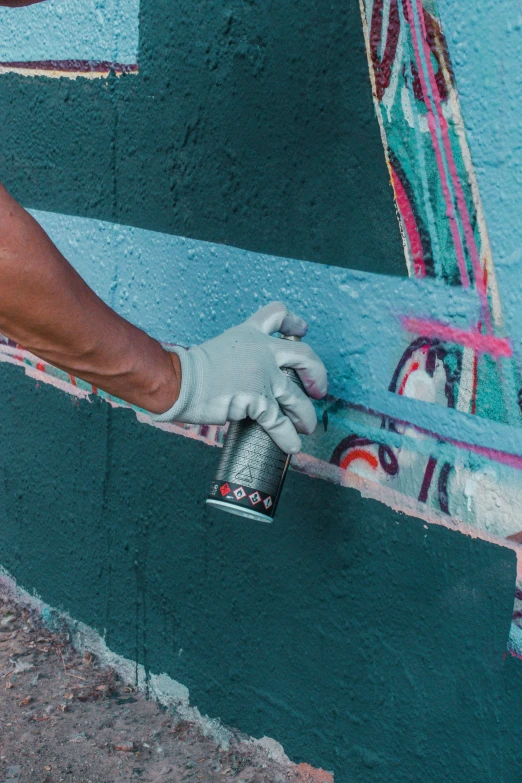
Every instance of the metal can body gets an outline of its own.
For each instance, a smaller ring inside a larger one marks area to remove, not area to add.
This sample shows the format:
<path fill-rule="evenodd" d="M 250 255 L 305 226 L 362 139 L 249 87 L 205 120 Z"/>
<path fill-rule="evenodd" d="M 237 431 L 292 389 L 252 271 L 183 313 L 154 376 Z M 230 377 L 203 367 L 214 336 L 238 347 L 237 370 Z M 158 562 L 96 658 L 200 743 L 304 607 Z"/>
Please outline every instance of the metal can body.
<path fill-rule="evenodd" d="M 249 419 L 230 424 L 214 480 L 207 499 L 208 504 L 239 515 L 260 521 L 271 522 L 274 516 L 291 458 L 280 449 L 260 425 Z M 295 370 L 283 368 L 283 372 L 288 375 L 303 389 L 301 382 Z"/>

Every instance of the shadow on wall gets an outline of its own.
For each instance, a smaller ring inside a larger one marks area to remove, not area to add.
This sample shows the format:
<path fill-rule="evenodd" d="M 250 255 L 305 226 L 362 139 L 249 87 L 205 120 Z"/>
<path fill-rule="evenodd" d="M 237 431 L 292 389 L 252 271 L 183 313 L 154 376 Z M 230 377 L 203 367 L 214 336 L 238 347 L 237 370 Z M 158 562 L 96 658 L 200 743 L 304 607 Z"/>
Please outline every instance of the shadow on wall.
<path fill-rule="evenodd" d="M 0 380 L 0 392 L 13 414 L 1 420 L 0 437 L 15 459 L 2 452 L 0 559 L 21 584 L 35 589 L 46 601 L 98 629 L 113 650 L 141 662 L 153 673 L 166 672 L 189 687 L 192 701 L 202 710 L 254 735 L 276 736 L 292 759 L 335 770 L 337 780 L 417 782 L 429 767 L 429 782 L 515 780 L 522 761 L 518 748 L 520 665 L 504 653 L 511 615 L 515 560 L 512 551 L 404 517 L 374 501 L 365 501 L 355 492 L 291 473 L 275 524 L 258 525 L 205 509 L 204 499 L 218 456 L 216 449 L 139 424 L 129 411 L 113 410 L 103 402 L 74 401 L 49 386 L 36 387 L 15 368 L 4 367 Z"/>

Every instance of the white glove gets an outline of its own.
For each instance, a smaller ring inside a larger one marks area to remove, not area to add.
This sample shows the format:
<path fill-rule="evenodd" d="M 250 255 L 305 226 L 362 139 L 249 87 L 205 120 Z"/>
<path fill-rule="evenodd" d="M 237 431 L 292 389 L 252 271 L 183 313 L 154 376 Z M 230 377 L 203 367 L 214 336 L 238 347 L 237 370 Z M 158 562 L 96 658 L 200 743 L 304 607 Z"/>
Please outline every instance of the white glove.
<path fill-rule="evenodd" d="M 150 414 L 153 419 L 160 422 L 175 421 L 198 424 L 213 424 L 220 425 L 248 417 L 261 425 L 285 453 L 298 453 L 302 445 L 298 432 L 312 434 L 317 424 L 315 409 L 309 398 L 280 368 L 289 367 L 297 371 L 308 394 L 317 399 L 324 397 L 327 391 L 327 372 L 322 362 L 308 344 L 272 337 L 272 333 L 279 332 L 288 336 L 304 336 L 308 327 L 304 320 L 290 312 L 282 302 L 273 302 L 260 310 L 243 323 L 200 345 L 187 350 L 178 346 L 163 346 L 169 351 L 177 353 L 181 364 L 181 387 L 178 401 L 164 414 Z"/>

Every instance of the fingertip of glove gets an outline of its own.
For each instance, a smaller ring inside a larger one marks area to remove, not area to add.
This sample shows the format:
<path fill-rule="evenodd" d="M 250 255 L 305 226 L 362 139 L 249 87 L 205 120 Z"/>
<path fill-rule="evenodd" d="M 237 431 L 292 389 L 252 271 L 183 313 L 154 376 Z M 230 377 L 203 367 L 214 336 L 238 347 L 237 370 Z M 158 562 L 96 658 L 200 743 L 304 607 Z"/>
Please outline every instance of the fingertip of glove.
<path fill-rule="evenodd" d="M 295 437 L 284 439 L 279 439 L 275 441 L 279 447 L 285 454 L 290 455 L 294 455 L 302 451 L 302 442 L 300 437 L 295 432 Z"/>
<path fill-rule="evenodd" d="M 328 392 L 328 387 L 323 386 L 319 386 L 316 382 L 307 379 L 304 383 L 308 396 L 314 399 L 319 400 L 323 399 L 327 396 Z"/>
<path fill-rule="evenodd" d="M 300 438 L 298 438 L 298 443 L 297 441 L 292 445 L 291 449 L 286 453 L 293 455 L 300 453 L 302 450 L 302 442 Z"/>

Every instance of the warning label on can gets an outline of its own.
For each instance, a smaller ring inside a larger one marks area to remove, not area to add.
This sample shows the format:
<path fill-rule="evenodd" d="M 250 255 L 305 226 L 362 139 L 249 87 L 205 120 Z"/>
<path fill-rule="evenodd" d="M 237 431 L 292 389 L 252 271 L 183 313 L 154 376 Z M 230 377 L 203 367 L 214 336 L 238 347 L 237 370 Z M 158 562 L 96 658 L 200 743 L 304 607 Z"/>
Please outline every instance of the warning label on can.
<path fill-rule="evenodd" d="M 249 508 L 255 507 L 256 511 L 268 517 L 272 517 L 275 510 L 273 496 L 261 491 L 245 485 L 236 484 L 231 482 L 220 483 L 213 482 L 209 496 L 210 499 L 219 498 L 222 502 L 245 506 Z"/>

